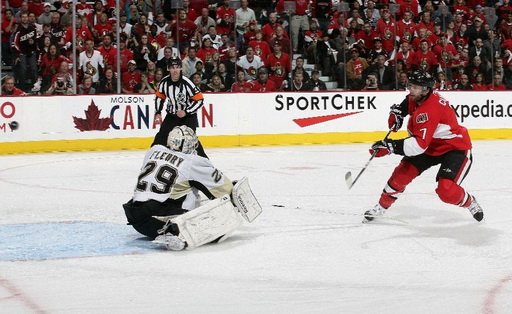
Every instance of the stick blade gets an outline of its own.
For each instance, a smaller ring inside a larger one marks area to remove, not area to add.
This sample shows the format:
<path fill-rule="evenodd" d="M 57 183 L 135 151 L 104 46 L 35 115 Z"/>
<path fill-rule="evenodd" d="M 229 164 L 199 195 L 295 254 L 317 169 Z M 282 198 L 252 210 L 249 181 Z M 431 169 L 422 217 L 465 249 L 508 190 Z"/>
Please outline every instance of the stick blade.
<path fill-rule="evenodd" d="M 348 187 L 348 189 L 352 189 L 351 188 L 353 185 L 353 181 L 351 172 L 350 171 L 346 173 L 345 177 L 346 183 Z"/>

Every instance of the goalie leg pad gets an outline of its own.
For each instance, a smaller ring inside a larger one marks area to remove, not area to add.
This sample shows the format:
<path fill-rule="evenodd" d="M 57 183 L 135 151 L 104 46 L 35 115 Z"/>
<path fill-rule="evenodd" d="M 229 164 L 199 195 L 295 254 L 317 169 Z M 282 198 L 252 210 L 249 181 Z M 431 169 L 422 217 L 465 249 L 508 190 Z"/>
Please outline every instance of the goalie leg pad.
<path fill-rule="evenodd" d="M 187 249 L 193 249 L 202 245 L 210 242 L 222 236 L 231 234 L 236 229 L 243 224 L 243 220 L 238 213 L 237 209 L 233 206 L 229 195 L 225 195 L 220 198 L 211 201 L 203 205 L 171 220 L 178 225 L 180 232 L 179 236 L 183 241 L 187 242 Z"/>
<path fill-rule="evenodd" d="M 232 193 L 233 201 L 239 212 L 246 221 L 251 222 L 262 212 L 262 208 L 253 193 L 249 185 L 247 177 L 244 177 L 236 183 L 233 188 Z"/>

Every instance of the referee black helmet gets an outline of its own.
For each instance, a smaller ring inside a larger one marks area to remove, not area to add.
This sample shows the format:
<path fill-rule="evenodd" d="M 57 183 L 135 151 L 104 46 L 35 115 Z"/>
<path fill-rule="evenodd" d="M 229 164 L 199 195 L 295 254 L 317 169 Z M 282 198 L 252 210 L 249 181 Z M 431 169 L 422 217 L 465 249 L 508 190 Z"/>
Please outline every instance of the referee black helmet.
<path fill-rule="evenodd" d="M 180 67 L 182 66 L 182 63 L 180 59 L 176 57 L 174 57 L 170 59 L 167 62 L 167 67 L 169 68 L 176 65 Z"/>

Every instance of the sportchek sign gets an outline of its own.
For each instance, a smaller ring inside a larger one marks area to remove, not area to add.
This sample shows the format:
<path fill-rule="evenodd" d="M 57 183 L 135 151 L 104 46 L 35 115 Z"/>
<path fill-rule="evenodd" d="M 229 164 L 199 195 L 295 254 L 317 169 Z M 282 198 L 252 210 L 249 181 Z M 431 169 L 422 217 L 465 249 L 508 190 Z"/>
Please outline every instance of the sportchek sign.
<path fill-rule="evenodd" d="M 205 103 L 198 115 L 200 136 L 296 134 L 336 133 L 385 131 L 387 127 L 387 118 L 390 105 L 403 101 L 406 91 L 398 92 L 321 92 L 299 93 L 288 92 L 276 93 L 222 93 L 216 94 L 204 93 Z M 153 137 L 159 125 L 154 123 L 154 96 L 149 94 L 117 95 L 61 96 L 49 97 L 0 97 L 0 142 L 96 139 L 136 138 Z M 470 129 L 512 129 L 512 99 L 510 92 L 442 92 L 441 94 L 448 100 L 465 126 Z M 16 129 L 8 127 L 14 120 L 20 126 Z"/>

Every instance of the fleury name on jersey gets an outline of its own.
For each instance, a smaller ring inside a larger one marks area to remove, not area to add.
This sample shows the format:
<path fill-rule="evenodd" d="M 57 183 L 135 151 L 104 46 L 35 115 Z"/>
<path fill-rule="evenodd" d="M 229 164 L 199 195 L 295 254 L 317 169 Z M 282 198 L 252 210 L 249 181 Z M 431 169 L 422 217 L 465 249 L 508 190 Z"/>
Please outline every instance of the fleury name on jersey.
<path fill-rule="evenodd" d="M 149 158 L 149 159 L 156 160 L 163 160 L 175 166 L 175 167 L 179 167 L 184 160 L 184 159 L 180 157 L 165 151 L 158 151 L 158 150 L 153 152 L 153 153 Z"/>

